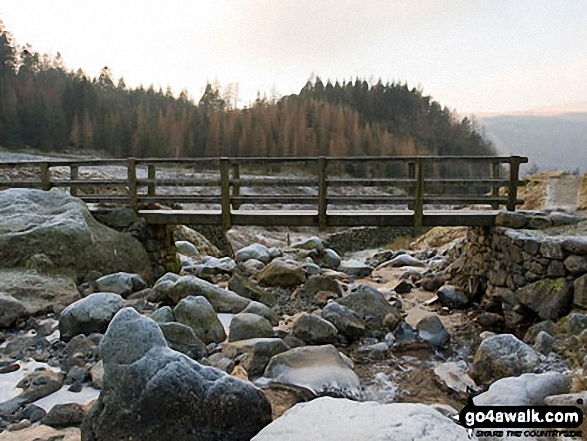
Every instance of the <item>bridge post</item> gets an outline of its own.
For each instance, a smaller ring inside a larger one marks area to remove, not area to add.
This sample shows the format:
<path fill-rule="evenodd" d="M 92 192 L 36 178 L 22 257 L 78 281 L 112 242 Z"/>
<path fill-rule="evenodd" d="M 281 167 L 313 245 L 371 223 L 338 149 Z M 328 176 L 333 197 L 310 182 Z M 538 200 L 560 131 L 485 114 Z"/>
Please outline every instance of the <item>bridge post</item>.
<path fill-rule="evenodd" d="M 491 177 L 496 179 L 500 177 L 500 164 L 494 161 L 491 165 L 490 175 Z M 499 185 L 493 185 L 491 191 L 491 197 L 499 197 Z M 499 209 L 499 203 L 495 202 L 493 203 L 492 204 L 492 209 L 496 210 Z"/>
<path fill-rule="evenodd" d="M 422 230 L 423 216 L 423 204 L 424 184 L 424 180 L 423 159 L 419 156 L 415 165 L 415 176 L 416 182 L 415 186 L 414 205 L 413 212 L 414 210 L 414 234 L 420 234 Z"/>
<path fill-rule="evenodd" d="M 510 159 L 510 170 L 509 185 L 508 196 L 507 211 L 516 211 L 517 192 L 517 188 L 519 179 L 519 168 L 521 163 L 528 161 L 524 161 L 520 156 L 512 156 Z"/>
<path fill-rule="evenodd" d="M 138 208 L 137 197 L 138 199 L 137 190 L 136 160 L 134 157 L 132 157 L 127 159 L 127 182 L 129 193 L 129 205 L 133 210 L 137 211 Z"/>
<path fill-rule="evenodd" d="M 79 176 L 79 167 L 76 165 L 70 165 L 70 180 L 73 181 L 78 180 Z M 77 196 L 77 187 L 71 183 L 70 188 L 70 195 L 73 196 Z"/>
<path fill-rule="evenodd" d="M 48 162 L 44 162 L 40 164 L 40 170 L 41 186 L 42 190 L 47 191 L 51 189 L 51 174 Z"/>
<path fill-rule="evenodd" d="M 148 179 L 151 180 L 156 180 L 156 165 L 154 164 L 149 164 L 148 167 Z M 156 194 L 156 190 L 157 186 L 156 183 L 153 183 L 148 185 L 148 196 L 155 196 Z"/>
<path fill-rule="evenodd" d="M 229 158 L 223 156 L 220 160 L 221 195 L 222 224 L 223 230 L 228 231 L 231 227 L 231 214 L 230 191 L 230 167 Z"/>
<path fill-rule="evenodd" d="M 234 182 L 233 181 L 232 190 L 232 195 L 235 196 L 239 196 L 240 194 L 240 183 L 237 182 L 240 178 L 240 165 L 237 163 L 233 164 L 232 165 L 232 178 Z M 232 206 L 235 210 L 238 210 L 241 204 L 233 203 Z"/>
<path fill-rule="evenodd" d="M 320 231 L 324 231 L 327 226 L 327 162 L 327 158 L 321 155 L 318 159 L 318 225 Z"/>
<path fill-rule="evenodd" d="M 406 165 L 408 165 L 408 179 L 415 180 L 416 178 L 416 163 L 414 162 L 410 162 Z M 409 202 L 407 206 L 409 210 L 413 210 L 414 208 L 414 204 L 413 202 Z M 415 190 L 416 184 L 415 182 L 413 189 L 410 190 L 410 195 L 413 196 L 415 195 Z"/>

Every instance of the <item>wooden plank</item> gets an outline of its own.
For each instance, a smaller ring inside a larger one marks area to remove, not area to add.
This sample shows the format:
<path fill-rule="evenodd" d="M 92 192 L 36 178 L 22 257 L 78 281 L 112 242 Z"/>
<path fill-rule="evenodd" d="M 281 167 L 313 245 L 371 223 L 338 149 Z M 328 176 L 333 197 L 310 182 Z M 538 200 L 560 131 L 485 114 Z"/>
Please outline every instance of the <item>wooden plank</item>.
<path fill-rule="evenodd" d="M 517 202 L 517 184 L 519 180 L 519 168 L 520 164 L 524 162 L 523 159 L 528 159 L 516 156 L 512 156 L 510 164 L 510 181 L 508 190 L 508 194 L 507 211 L 515 211 Z"/>
<path fill-rule="evenodd" d="M 136 162 L 135 158 L 127 158 L 127 183 L 129 191 L 128 199 L 129 205 L 133 210 L 137 210 L 138 206 L 137 197 L 137 183 L 136 166 Z"/>
<path fill-rule="evenodd" d="M 284 226 L 307 226 L 318 227 L 318 211 L 293 211 L 289 212 L 266 210 L 241 210 L 237 213 L 232 213 L 231 220 L 233 225 Z M 407 210 L 399 212 L 371 212 L 347 213 L 334 211 L 328 213 L 329 226 L 387 226 L 410 227 L 414 224 L 413 213 Z M 223 219 L 220 211 L 188 211 L 140 210 L 138 214 L 153 224 L 188 224 L 219 225 Z M 496 212 L 463 212 L 455 211 L 446 213 L 430 212 L 425 212 L 423 216 L 423 226 L 493 226 L 495 222 Z"/>
<path fill-rule="evenodd" d="M 41 188 L 42 190 L 47 191 L 51 189 L 51 177 L 50 166 L 48 162 L 42 162 L 40 165 L 40 170 Z"/>
<path fill-rule="evenodd" d="M 2 180 L 0 183 L 0 187 L 9 188 L 35 188 L 42 189 L 42 185 L 41 181 L 37 180 Z"/>
<path fill-rule="evenodd" d="M 422 158 L 418 158 L 416 165 L 416 177 L 416 182 L 414 198 L 414 230 L 415 234 L 420 234 L 422 230 L 423 221 L 424 191 L 424 170 Z"/>
<path fill-rule="evenodd" d="M 362 179 L 348 178 L 350 179 L 334 179 L 330 178 L 332 179 L 328 179 L 328 186 L 337 187 L 346 187 L 359 186 L 378 187 L 382 186 L 403 187 L 413 187 L 415 183 L 415 179 L 394 179 L 384 178 Z"/>
<path fill-rule="evenodd" d="M 232 177 L 231 181 L 232 187 L 232 196 L 239 196 L 240 194 L 240 165 L 238 164 L 233 164 L 232 167 Z M 233 203 L 232 206 L 236 211 L 240 208 L 240 204 L 236 203 Z"/>
<path fill-rule="evenodd" d="M 156 178 L 156 165 L 154 164 L 148 164 L 148 178 L 151 182 L 148 185 L 148 195 L 151 196 L 155 196 L 156 194 L 157 185 Z"/>
<path fill-rule="evenodd" d="M 71 179 L 67 180 L 52 180 L 52 187 L 69 187 L 73 186 L 78 187 L 87 187 L 106 186 L 110 186 L 123 187 L 128 185 L 128 180 L 122 179 L 111 180 L 107 179 L 99 179 L 94 180 L 90 179 L 86 179 L 82 180 L 78 179 Z"/>
<path fill-rule="evenodd" d="M 79 166 L 75 165 L 71 165 L 70 168 L 70 180 L 69 184 L 70 194 L 73 196 L 77 196 L 78 192 L 78 188 L 76 185 L 76 181 L 78 181 L 79 175 Z"/>
<path fill-rule="evenodd" d="M 221 195 L 165 195 L 161 194 L 154 196 L 143 195 L 139 194 L 136 199 L 140 203 L 159 203 L 163 204 L 167 203 L 194 204 L 222 204 L 222 199 Z"/>
<path fill-rule="evenodd" d="M 191 179 L 179 178 L 175 179 L 171 178 L 155 179 L 147 178 L 149 179 L 137 179 L 137 186 L 149 186 L 153 185 L 163 187 L 215 187 L 221 185 L 221 180 L 218 178 L 203 178 Z"/>
<path fill-rule="evenodd" d="M 222 226 L 224 231 L 228 231 L 231 227 L 231 215 L 230 180 L 230 163 L 228 158 L 222 157 L 224 158 L 220 158 L 220 166 L 221 188 L 221 197 L 222 219 Z"/>
<path fill-rule="evenodd" d="M 327 201 L 328 193 L 327 170 L 328 163 L 326 157 L 320 157 L 318 160 L 318 177 L 319 181 L 318 190 L 318 225 L 320 231 L 324 231 L 328 225 L 327 212 Z"/>

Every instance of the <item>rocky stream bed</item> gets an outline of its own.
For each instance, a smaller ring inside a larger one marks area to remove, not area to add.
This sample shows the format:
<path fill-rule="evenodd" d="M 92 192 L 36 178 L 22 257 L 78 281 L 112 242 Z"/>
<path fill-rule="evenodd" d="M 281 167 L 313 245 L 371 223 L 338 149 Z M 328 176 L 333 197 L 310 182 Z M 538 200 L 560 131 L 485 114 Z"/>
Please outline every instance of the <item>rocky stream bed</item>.
<path fill-rule="evenodd" d="M 453 419 L 473 395 L 475 404 L 512 405 L 568 404 L 587 399 L 587 310 L 587 237 L 584 219 L 579 215 L 539 212 L 520 213 L 525 220 L 504 216 L 500 226 L 490 230 L 438 229 L 403 250 L 398 245 L 345 253 L 326 237 L 299 230 L 280 243 L 280 233 L 240 232 L 233 257 L 226 255 L 199 233 L 183 225 L 172 230 L 172 250 L 178 270 L 161 274 L 161 262 L 153 262 L 155 242 L 146 225 L 123 209 L 108 214 L 110 227 L 98 222 L 81 201 L 59 191 L 7 190 L 0 192 L 0 440 L 82 440 L 86 441 L 143 440 L 466 440 L 470 434 Z M 366 234 L 349 229 L 347 240 Z M 478 439 L 509 439 L 505 436 Z"/>

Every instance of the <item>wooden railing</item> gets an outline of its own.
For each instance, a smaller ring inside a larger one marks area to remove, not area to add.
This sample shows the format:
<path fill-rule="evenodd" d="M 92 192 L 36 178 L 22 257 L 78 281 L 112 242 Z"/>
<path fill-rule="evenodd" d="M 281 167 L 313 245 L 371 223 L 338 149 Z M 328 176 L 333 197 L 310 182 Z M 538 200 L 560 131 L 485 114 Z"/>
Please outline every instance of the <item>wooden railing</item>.
<path fill-rule="evenodd" d="M 57 187 L 69 188 L 70 193 L 89 203 L 118 203 L 127 205 L 137 210 L 141 204 L 163 203 L 220 204 L 223 228 L 229 229 L 231 225 L 231 210 L 237 210 L 243 204 L 296 204 L 311 205 L 317 208 L 319 228 L 327 226 L 327 209 L 329 205 L 407 205 L 414 213 L 414 228 L 420 230 L 425 205 L 454 205 L 487 204 L 497 209 L 501 204 L 513 212 L 522 201 L 517 197 L 517 187 L 523 183 L 519 179 L 519 165 L 528 162 L 528 158 L 517 156 L 504 157 L 484 156 L 423 156 L 411 157 L 387 156 L 383 157 L 306 157 L 294 158 L 258 157 L 162 159 L 158 158 L 139 159 L 135 158 L 63 161 L 63 160 L 16 162 L 0 162 L 0 188 L 39 188 L 45 190 Z M 341 166 L 371 163 L 380 168 L 390 163 L 404 170 L 403 177 L 342 177 Z M 281 176 L 241 176 L 243 166 L 257 167 L 274 165 L 291 166 L 303 171 L 305 177 Z M 278 187 L 316 187 L 316 195 L 241 195 L 241 189 L 245 187 Z M 80 167 L 118 166 L 126 169 L 126 177 L 118 179 L 80 179 Z M 329 187 L 391 187 L 404 189 L 406 194 L 353 195 L 329 194 Z M 215 171 L 217 176 L 158 178 L 156 171 L 173 167 L 183 170 L 195 165 L 207 173 Z M 439 172 L 427 173 L 426 168 L 448 169 L 452 166 L 463 168 L 467 163 L 474 170 L 483 170 L 477 176 L 461 178 L 443 178 Z M 215 194 L 159 194 L 159 187 L 216 187 L 220 190 Z M 38 179 L 6 179 L 5 168 L 38 167 Z M 122 194 L 82 194 L 80 190 L 91 188 L 95 190 L 105 186 L 120 188 Z M 53 177 L 51 168 L 69 167 L 69 175 L 67 179 Z M 459 187 L 468 189 L 464 192 L 454 193 Z M 147 175 L 139 178 L 139 168 Z M 506 188 L 504 195 L 500 195 L 500 188 Z M 331 168 L 338 168 L 336 173 Z"/>

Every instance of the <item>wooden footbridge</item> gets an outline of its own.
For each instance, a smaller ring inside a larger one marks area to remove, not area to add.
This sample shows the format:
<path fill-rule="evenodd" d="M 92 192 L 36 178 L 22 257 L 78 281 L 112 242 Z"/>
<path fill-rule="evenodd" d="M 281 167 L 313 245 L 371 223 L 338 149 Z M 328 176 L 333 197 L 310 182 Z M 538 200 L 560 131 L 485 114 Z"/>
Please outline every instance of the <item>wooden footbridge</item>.
<path fill-rule="evenodd" d="M 38 188 L 44 190 L 63 188 L 90 204 L 113 204 L 130 206 L 151 224 L 197 224 L 220 225 L 227 229 L 234 225 L 286 226 L 311 226 L 323 229 L 330 226 L 413 226 L 417 232 L 424 226 L 494 226 L 497 210 L 502 206 L 513 212 L 522 201 L 517 196 L 520 164 L 529 162 L 526 157 L 461 156 L 380 157 L 311 157 L 289 158 L 264 157 L 160 159 L 148 158 L 0 162 L 0 188 Z M 88 170 L 113 170 L 104 178 Z M 455 178 L 455 170 L 468 170 L 470 176 Z M 28 170 L 27 179 L 22 179 L 19 168 Z M 282 194 L 283 188 L 296 189 L 296 193 Z M 450 209 L 455 205 L 461 207 L 478 207 L 474 209 Z M 265 168 L 278 175 L 269 176 Z M 270 206 L 266 211 L 258 206 Z M 263 192 L 250 193 L 257 188 Z"/>

